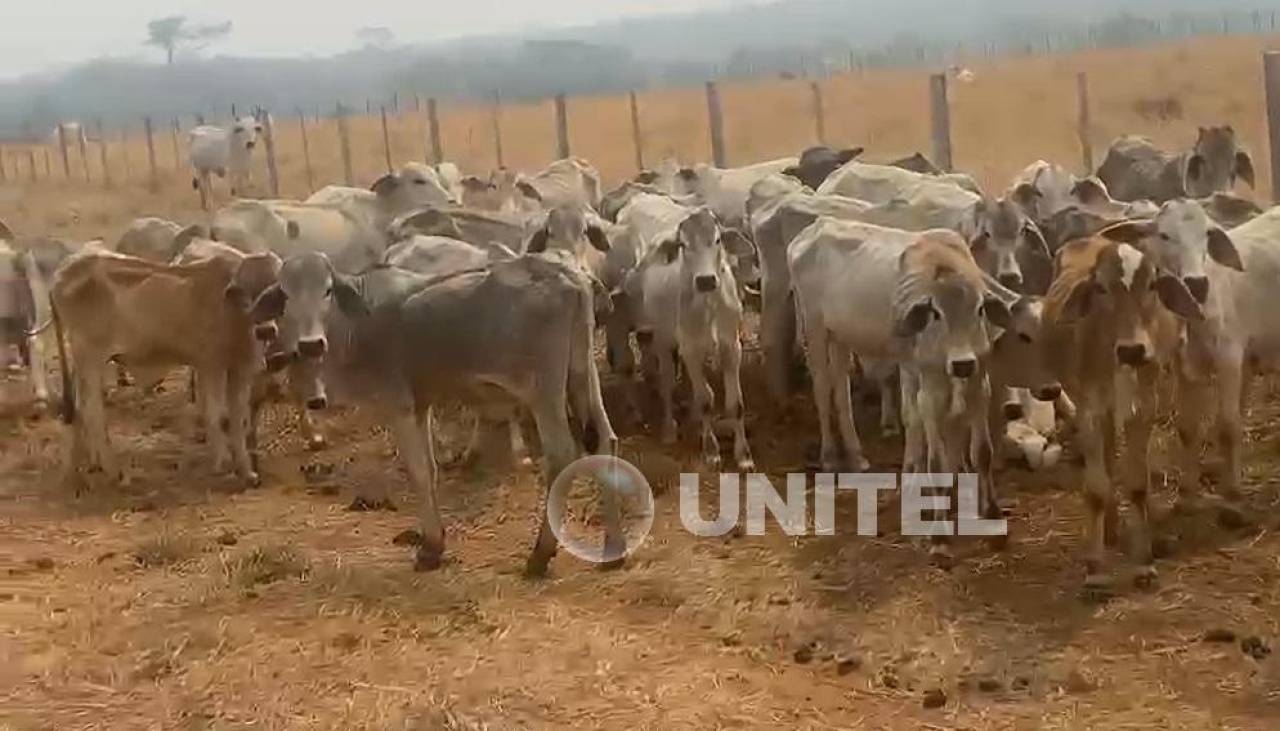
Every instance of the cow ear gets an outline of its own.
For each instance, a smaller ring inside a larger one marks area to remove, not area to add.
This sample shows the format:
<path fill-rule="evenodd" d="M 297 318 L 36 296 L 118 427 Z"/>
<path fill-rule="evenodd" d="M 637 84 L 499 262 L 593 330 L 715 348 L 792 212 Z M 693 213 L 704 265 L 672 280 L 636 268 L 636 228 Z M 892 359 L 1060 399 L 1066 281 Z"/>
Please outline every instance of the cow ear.
<path fill-rule="evenodd" d="M 1186 164 L 1184 179 L 1188 181 L 1194 181 L 1199 179 L 1204 175 L 1205 158 L 1198 153 L 1194 153 L 1187 159 Z"/>
<path fill-rule="evenodd" d="M 243 312 L 247 312 L 253 305 L 243 287 L 233 282 L 226 287 L 224 291 L 224 300 L 234 308 Z"/>
<path fill-rule="evenodd" d="M 380 196 L 390 195 L 399 187 L 400 182 L 396 174 L 388 173 L 377 179 L 372 185 L 370 189 L 376 194 Z"/>
<path fill-rule="evenodd" d="M 1098 235 L 1109 240 L 1123 243 L 1134 244 L 1155 233 L 1155 221 L 1124 221 L 1107 227 L 1101 230 Z"/>
<path fill-rule="evenodd" d="M 837 154 L 837 160 L 842 165 L 849 163 L 858 157 L 864 152 L 864 148 L 859 146 L 842 150 Z"/>
<path fill-rule="evenodd" d="M 593 247 L 599 251 L 607 253 L 610 249 L 610 242 L 604 230 L 600 226 L 594 225 L 586 227 L 586 236 Z"/>
<path fill-rule="evenodd" d="M 175 254 L 180 252 L 187 247 L 190 242 L 197 239 L 208 239 L 210 234 L 204 226 L 198 224 L 189 226 L 183 229 L 175 236 L 173 249 Z"/>
<path fill-rule="evenodd" d="M 789 166 L 781 171 L 781 174 L 796 179 L 803 183 L 801 177 L 801 170 L 799 166 Z"/>
<path fill-rule="evenodd" d="M 924 300 L 915 304 L 895 323 L 894 334 L 900 337 L 910 337 L 918 334 L 925 329 L 933 317 L 935 310 L 930 300 Z"/>
<path fill-rule="evenodd" d="M 677 176 L 681 179 L 690 182 L 695 182 L 697 179 L 697 174 L 692 168 L 684 167 L 679 169 Z"/>
<path fill-rule="evenodd" d="M 1013 201 L 1026 210 L 1032 210 L 1038 201 L 1042 196 L 1041 192 L 1032 184 L 1028 182 L 1024 182 L 1016 186 L 1012 194 Z"/>
<path fill-rule="evenodd" d="M 1248 184 L 1250 188 L 1256 188 L 1255 179 L 1255 172 L 1250 154 L 1246 151 L 1240 150 L 1235 155 L 1236 174 Z"/>
<path fill-rule="evenodd" d="M 989 242 L 989 234 L 985 231 L 979 231 L 970 241 L 970 248 L 974 253 L 983 251 Z"/>
<path fill-rule="evenodd" d="M 6 240 L 11 241 L 16 238 L 12 230 L 2 221 L 0 221 L 0 240 Z"/>
<path fill-rule="evenodd" d="M 545 226 L 537 231 L 530 240 L 526 248 L 526 253 L 541 253 L 546 251 L 549 237 L 549 231 Z"/>
<path fill-rule="evenodd" d="M 278 283 L 269 286 L 261 293 L 253 304 L 250 313 L 252 320 L 256 323 L 261 323 L 277 319 L 283 315 L 287 301 L 287 296 Z"/>
<path fill-rule="evenodd" d="M 1183 281 L 1179 278 L 1167 273 L 1162 273 L 1156 279 L 1155 288 L 1161 303 L 1170 311 L 1183 319 L 1200 321 L 1204 319 L 1204 313 L 1200 305 L 1194 298 Z"/>
<path fill-rule="evenodd" d="M 1062 308 L 1064 320 L 1070 322 L 1084 318 L 1089 312 L 1094 296 L 1102 292 L 1100 285 L 1090 277 L 1077 283 L 1070 292 Z"/>
<path fill-rule="evenodd" d="M 518 181 L 515 186 L 520 192 L 524 196 L 540 203 L 544 202 L 541 194 L 536 188 L 526 181 Z"/>
<path fill-rule="evenodd" d="M 333 275 L 332 280 L 333 295 L 341 312 L 348 317 L 355 318 L 368 316 L 370 312 L 368 305 L 360 294 L 352 285 L 348 279 L 340 275 Z"/>
<path fill-rule="evenodd" d="M 300 235 L 300 226 L 295 220 L 289 220 L 286 225 L 286 232 L 289 239 L 297 239 Z"/>
<path fill-rule="evenodd" d="M 1071 194 L 1082 203 L 1087 205 L 1103 201 L 1109 198 L 1109 193 L 1104 185 L 1098 178 L 1092 176 L 1076 181 L 1071 190 Z"/>
<path fill-rule="evenodd" d="M 1242 272 L 1245 270 L 1239 253 L 1229 236 L 1221 228 L 1211 227 L 1208 232 L 1208 252 L 1211 258 L 1220 265 Z"/>
<path fill-rule="evenodd" d="M 737 258 L 750 257 L 756 255 L 756 248 L 749 238 L 744 235 L 741 231 L 735 228 L 726 228 L 722 230 L 721 239 L 722 243 L 729 254 Z"/>
<path fill-rule="evenodd" d="M 984 299 L 983 306 L 983 312 L 985 317 L 989 323 L 1003 330 L 1009 330 L 1012 320 L 1011 313 L 1007 305 L 999 298 L 988 294 Z"/>
<path fill-rule="evenodd" d="M 660 243 L 657 248 L 662 256 L 664 261 L 669 264 L 675 261 L 683 247 L 682 241 L 677 237 L 665 240 Z"/>
<path fill-rule="evenodd" d="M 1047 259 L 1052 257 L 1047 242 L 1039 228 L 1033 221 L 1026 221 L 1023 228 L 1022 233 L 1024 240 L 1029 246 L 1031 250 L 1044 255 Z"/>

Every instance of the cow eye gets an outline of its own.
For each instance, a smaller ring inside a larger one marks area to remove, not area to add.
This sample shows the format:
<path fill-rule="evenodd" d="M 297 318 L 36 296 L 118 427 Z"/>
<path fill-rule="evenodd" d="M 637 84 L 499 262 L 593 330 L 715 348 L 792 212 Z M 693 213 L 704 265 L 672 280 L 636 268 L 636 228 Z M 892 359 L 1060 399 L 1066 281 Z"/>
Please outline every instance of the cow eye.
<path fill-rule="evenodd" d="M 426 185 L 427 181 L 424 179 L 415 179 L 414 182 L 415 185 Z"/>
<path fill-rule="evenodd" d="M 331 286 L 326 289 L 325 293 L 325 297 L 327 298 L 331 297 L 333 293 L 333 289 L 332 286 Z"/>
<path fill-rule="evenodd" d="M 1018 333 L 1019 339 L 1023 342 L 1029 344 L 1033 342 L 1033 338 L 1029 335 L 1025 333 Z"/>
<path fill-rule="evenodd" d="M 1163 241 L 1168 242 L 1172 239 L 1168 234 L 1164 232 L 1159 232 L 1159 238 Z"/>

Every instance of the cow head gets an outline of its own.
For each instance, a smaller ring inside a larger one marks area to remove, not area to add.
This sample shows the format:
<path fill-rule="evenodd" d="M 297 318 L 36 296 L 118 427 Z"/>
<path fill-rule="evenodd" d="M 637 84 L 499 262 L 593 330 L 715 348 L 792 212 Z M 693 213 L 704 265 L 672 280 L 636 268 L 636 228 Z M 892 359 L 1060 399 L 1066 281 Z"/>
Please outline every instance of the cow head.
<path fill-rule="evenodd" d="M 261 122 L 253 116 L 245 116 L 234 121 L 230 130 L 232 147 L 237 150 L 241 149 L 251 151 L 256 147 L 258 136 L 264 131 Z"/>
<path fill-rule="evenodd" d="M 722 285 L 733 276 L 729 258 L 754 256 L 754 248 L 746 238 L 737 232 L 727 237 L 716 216 L 705 206 L 693 212 L 680 223 L 673 236 L 657 245 L 657 253 L 664 262 L 673 263 L 679 260 L 686 291 L 691 291 L 697 295 L 706 295 L 719 291 Z"/>
<path fill-rule="evenodd" d="M 841 167 L 857 158 L 864 151 L 862 147 L 856 147 L 839 150 L 826 146 L 817 146 L 806 149 L 800 157 L 797 165 L 784 169 L 783 174 L 796 178 L 808 187 L 816 190 L 831 174 Z"/>
<path fill-rule="evenodd" d="M 1118 243 L 1107 247 L 1099 255 L 1090 276 L 1082 279 L 1070 292 L 1064 307 L 1065 320 L 1072 321 L 1096 314 L 1115 332 L 1115 356 L 1119 365 L 1137 368 L 1149 364 L 1155 356 L 1154 335 L 1162 308 L 1185 320 L 1203 320 L 1203 311 L 1181 279 L 1157 268 L 1156 263 L 1141 249 L 1128 243 Z"/>
<path fill-rule="evenodd" d="M 568 252 L 576 258 L 586 257 L 588 248 L 592 248 L 599 252 L 606 253 L 610 250 L 610 244 L 601 221 L 591 212 L 581 206 L 573 205 L 562 205 L 548 212 L 543 226 L 537 230 L 529 241 L 526 249 L 527 253 L 541 253 L 558 250 Z"/>
<path fill-rule="evenodd" d="M 382 176 L 371 187 L 384 209 L 392 216 L 397 216 L 419 208 L 431 205 L 446 205 L 456 202 L 442 184 L 435 170 L 429 166 L 422 163 L 412 162 L 404 165 L 396 171 Z"/>
<path fill-rule="evenodd" d="M 1144 248 L 1153 255 L 1155 265 L 1163 271 L 1181 278 L 1198 303 L 1206 303 L 1209 293 L 1209 278 L 1207 272 L 1207 261 L 1211 259 L 1221 265 L 1242 272 L 1243 264 L 1236 248 L 1228 235 L 1210 219 L 1198 203 L 1181 198 L 1164 204 L 1153 220 L 1127 221 L 1103 229 L 1099 234 L 1109 240 L 1131 244 L 1145 243 Z"/>
<path fill-rule="evenodd" d="M 971 249 L 975 259 L 982 269 L 993 276 L 1004 286 L 1017 292 L 1024 291 L 1026 285 L 1030 283 L 1034 292 L 1045 292 L 1050 281 L 1052 264 L 1048 247 L 1039 228 L 1011 199 L 1002 198 L 993 202 L 981 200 L 976 203 L 972 215 Z"/>
<path fill-rule="evenodd" d="M 1183 172 L 1184 188 L 1189 197 L 1202 198 L 1219 191 L 1226 192 L 1233 188 L 1237 179 L 1242 179 L 1253 188 L 1255 184 L 1255 176 L 1251 157 L 1248 152 L 1239 147 L 1234 130 L 1230 125 L 1218 127 L 1199 128 L 1197 142 L 1186 158 Z"/>
<path fill-rule="evenodd" d="M 252 314 L 255 303 L 266 290 L 278 282 L 281 268 L 281 260 L 273 253 L 247 255 L 241 260 L 224 292 L 224 297 L 228 305 L 240 312 Z M 269 321 L 259 321 L 255 315 L 254 320 L 256 324 L 254 331 L 255 339 L 264 343 L 274 343 L 279 335 L 279 329 L 273 319 Z"/>
<path fill-rule="evenodd" d="M 992 371 L 999 371 L 999 382 L 1005 385 L 1028 388 L 1037 400 L 1054 401 L 1063 392 L 1046 357 L 1048 350 L 1044 347 L 1043 302 L 1039 297 L 1022 297 L 1010 309 L 1009 323 L 992 344 Z"/>
<path fill-rule="evenodd" d="M 895 324 L 895 335 L 914 339 L 914 350 L 919 361 L 941 364 L 949 377 L 967 379 L 980 374 L 980 360 L 991 350 L 988 323 L 1001 327 L 1008 326 L 1010 314 L 1006 304 L 973 283 L 972 279 L 946 267 L 939 267 L 932 273 L 925 289 L 927 294 L 903 308 Z"/>
<path fill-rule="evenodd" d="M 333 304 L 353 295 L 350 283 L 335 272 L 327 257 L 322 253 L 308 252 L 288 259 L 281 265 L 276 283 L 266 288 L 255 300 L 251 313 L 256 322 L 276 321 L 280 329 L 280 347 L 286 353 L 304 358 L 319 359 L 327 350 L 325 322 Z"/>

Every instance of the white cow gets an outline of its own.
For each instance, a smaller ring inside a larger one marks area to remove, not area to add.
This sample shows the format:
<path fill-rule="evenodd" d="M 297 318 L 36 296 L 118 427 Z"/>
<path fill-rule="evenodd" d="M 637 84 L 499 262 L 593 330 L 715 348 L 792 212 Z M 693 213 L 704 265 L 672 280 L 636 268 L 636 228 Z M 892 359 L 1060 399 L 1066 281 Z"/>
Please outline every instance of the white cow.
<path fill-rule="evenodd" d="M 724 225 L 742 228 L 747 225 L 747 205 L 753 186 L 761 180 L 798 165 L 800 161 L 798 157 L 788 157 L 742 167 L 722 169 L 705 163 L 682 169 L 678 175 L 702 204 L 710 208 Z"/>
<path fill-rule="evenodd" d="M 586 206 L 594 210 L 599 208 L 603 193 L 599 172 L 586 160 L 574 157 L 554 161 L 545 168 L 532 176 L 516 176 L 515 185 L 523 196 L 539 203 L 544 208 L 549 209 L 572 204 Z"/>
<path fill-rule="evenodd" d="M 853 354 L 862 359 L 897 362 L 901 367 L 903 410 L 906 431 L 905 470 L 915 472 L 952 473 L 968 470 L 979 473 L 981 515 L 991 518 L 1000 515 L 991 474 L 992 442 L 988 424 L 990 388 L 987 374 L 993 327 L 1007 328 L 1011 316 L 1004 299 L 994 294 L 963 239 L 949 230 L 914 233 L 822 217 L 798 236 L 788 250 L 789 267 L 808 346 L 807 352 L 819 419 L 823 470 L 839 470 L 839 446 L 844 447 L 844 465 L 859 471 L 868 468 L 854 421 L 848 380 Z M 951 554 L 944 539 L 934 539 L 934 559 L 946 562 Z M 834 437 L 833 426 L 839 426 L 840 442 Z"/>
<path fill-rule="evenodd" d="M 735 463 L 741 472 L 755 469 L 745 432 L 740 374 L 743 310 L 730 264 L 730 245 L 739 245 L 746 240 L 724 239 L 716 217 L 708 208 L 700 208 L 679 221 L 670 237 L 658 242 L 628 278 L 623 287 L 640 331 L 652 334 L 652 352 L 659 361 L 660 391 L 663 408 L 661 435 L 664 443 L 674 443 L 678 439 L 673 404 L 677 367 L 671 353 L 678 352 L 691 382 L 694 403 L 692 417 L 700 429 L 703 460 L 711 467 L 720 465 L 720 452 L 710 412 L 715 397 L 704 370 L 708 359 L 718 364 L 724 380 L 724 411 L 733 426 Z"/>
<path fill-rule="evenodd" d="M 817 191 L 821 194 L 838 194 L 875 204 L 886 203 L 894 199 L 905 197 L 919 187 L 948 186 L 961 189 L 980 196 L 982 191 L 972 177 L 961 173 L 945 174 L 936 176 L 918 173 L 895 166 L 870 164 L 855 161 L 847 164 L 830 175 Z"/>
<path fill-rule="evenodd" d="M 340 186 L 327 186 L 306 199 L 305 204 L 339 207 L 372 229 L 384 232 L 397 217 L 426 206 L 454 204 L 461 201 L 445 184 L 436 168 L 417 162 L 408 162 L 395 171 L 382 176 L 368 189 Z"/>
<path fill-rule="evenodd" d="M 189 132 L 189 158 L 194 172 L 193 187 L 200 193 L 202 206 L 207 211 L 209 207 L 210 185 L 210 174 L 215 174 L 220 178 L 229 177 L 231 196 L 241 195 L 252 182 L 252 155 L 257 143 L 258 136 L 262 131 L 262 124 L 253 117 L 241 117 L 233 122 L 229 129 L 210 125 L 197 126 Z"/>

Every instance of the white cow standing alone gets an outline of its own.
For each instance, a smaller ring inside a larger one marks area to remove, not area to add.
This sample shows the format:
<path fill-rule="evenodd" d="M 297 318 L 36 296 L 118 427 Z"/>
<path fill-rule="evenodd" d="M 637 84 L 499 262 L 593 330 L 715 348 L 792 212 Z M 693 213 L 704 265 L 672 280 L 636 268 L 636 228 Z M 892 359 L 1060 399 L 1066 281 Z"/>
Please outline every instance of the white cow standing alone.
<path fill-rule="evenodd" d="M 210 190 L 210 173 L 229 178 L 231 196 L 238 196 L 252 181 L 251 169 L 252 154 L 262 129 L 261 123 L 253 117 L 248 116 L 236 119 L 230 129 L 208 125 L 196 126 L 189 134 L 189 157 L 194 172 L 193 187 L 200 193 L 202 208 L 208 211 Z"/>

